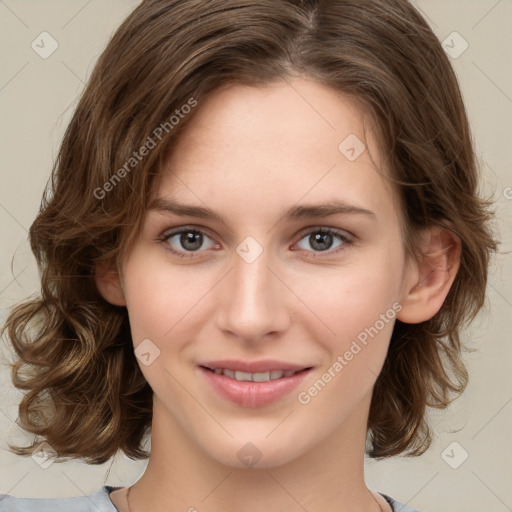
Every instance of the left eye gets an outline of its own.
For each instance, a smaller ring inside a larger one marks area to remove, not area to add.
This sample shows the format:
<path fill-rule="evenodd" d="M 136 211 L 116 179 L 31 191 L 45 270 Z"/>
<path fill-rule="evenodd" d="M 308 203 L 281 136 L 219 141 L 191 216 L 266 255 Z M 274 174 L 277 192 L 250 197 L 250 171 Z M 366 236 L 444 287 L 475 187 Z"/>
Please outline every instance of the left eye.
<path fill-rule="evenodd" d="M 332 248 L 333 241 L 337 239 L 339 241 L 339 245 L 334 248 L 350 244 L 350 239 L 339 232 L 331 229 L 318 229 L 310 231 L 303 237 L 299 243 L 306 239 L 315 252 L 324 252 Z M 336 250 L 331 252 L 337 252 Z"/>

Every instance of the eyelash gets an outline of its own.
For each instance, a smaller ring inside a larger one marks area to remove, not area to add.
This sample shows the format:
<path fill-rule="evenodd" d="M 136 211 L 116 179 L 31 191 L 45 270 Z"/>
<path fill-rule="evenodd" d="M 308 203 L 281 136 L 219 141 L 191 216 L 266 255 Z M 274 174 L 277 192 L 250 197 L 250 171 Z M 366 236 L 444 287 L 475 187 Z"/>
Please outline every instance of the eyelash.
<path fill-rule="evenodd" d="M 339 231 L 332 228 L 321 227 L 317 227 L 301 233 L 300 241 L 314 233 L 328 234 L 332 235 L 344 244 L 334 250 L 318 251 L 305 251 L 308 252 L 313 252 L 315 259 L 318 254 L 321 258 L 324 253 L 331 256 L 345 250 L 350 245 L 354 242 Z M 187 233 L 201 234 L 211 239 L 205 232 L 193 227 L 182 227 L 182 228 L 163 234 L 158 240 L 164 244 L 164 249 L 169 252 L 181 258 L 194 258 L 196 253 L 204 252 L 200 250 L 194 251 L 180 251 L 172 248 L 169 243 L 169 240 L 173 237 L 180 234 Z M 293 249 L 296 250 L 303 250 L 301 249 Z"/>

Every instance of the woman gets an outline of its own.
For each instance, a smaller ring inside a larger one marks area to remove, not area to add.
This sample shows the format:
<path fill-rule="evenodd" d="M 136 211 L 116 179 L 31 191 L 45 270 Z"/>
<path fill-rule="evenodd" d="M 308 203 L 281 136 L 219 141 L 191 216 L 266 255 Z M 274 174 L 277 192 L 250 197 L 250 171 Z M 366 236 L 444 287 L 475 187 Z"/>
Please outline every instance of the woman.
<path fill-rule="evenodd" d="M 155 0 L 142 2 L 119 28 L 99 60 L 64 137 L 48 194 L 29 234 L 42 271 L 42 297 L 15 308 L 5 326 L 19 360 L 13 365 L 14 385 L 28 391 L 20 405 L 20 426 L 44 439 L 59 458 L 82 458 L 91 464 L 104 463 L 120 449 L 133 458 L 150 457 L 145 473 L 131 488 L 104 487 L 88 497 L 45 500 L 4 496 L 0 503 L 15 510 L 141 510 L 256 511 L 268 510 L 411 511 L 391 498 L 368 489 L 364 480 L 363 457 L 423 454 L 432 439 L 425 417 L 426 405 L 442 408 L 464 389 L 468 376 L 460 357 L 462 324 L 474 317 L 483 304 L 490 253 L 497 248 L 488 226 L 489 204 L 477 196 L 478 177 L 468 122 L 455 75 L 438 40 L 412 5 L 402 0 L 328 1 Z M 16 454 L 31 455 L 39 440 L 28 447 L 10 446 Z M 146 434 L 151 433 L 151 454 L 140 447 Z"/>

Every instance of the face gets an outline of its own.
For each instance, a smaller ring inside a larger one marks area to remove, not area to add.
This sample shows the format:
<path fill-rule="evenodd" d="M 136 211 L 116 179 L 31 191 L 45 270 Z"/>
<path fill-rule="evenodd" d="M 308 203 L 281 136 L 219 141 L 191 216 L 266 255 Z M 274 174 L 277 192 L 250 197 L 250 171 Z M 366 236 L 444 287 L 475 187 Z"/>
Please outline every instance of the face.
<path fill-rule="evenodd" d="M 291 85 L 285 82 L 257 88 L 233 85 L 218 90 L 202 100 L 162 170 L 138 239 L 122 263 L 121 285 L 129 314 L 135 348 L 144 341 L 147 365 L 138 363 L 154 392 L 154 420 L 183 431 L 202 452 L 227 465 L 242 467 L 244 451 L 257 450 L 260 467 L 280 465 L 341 437 L 348 439 L 364 435 L 372 388 L 384 361 L 404 286 L 406 270 L 396 199 L 379 169 L 379 153 L 362 111 L 353 101 L 316 82 L 296 78 Z"/>

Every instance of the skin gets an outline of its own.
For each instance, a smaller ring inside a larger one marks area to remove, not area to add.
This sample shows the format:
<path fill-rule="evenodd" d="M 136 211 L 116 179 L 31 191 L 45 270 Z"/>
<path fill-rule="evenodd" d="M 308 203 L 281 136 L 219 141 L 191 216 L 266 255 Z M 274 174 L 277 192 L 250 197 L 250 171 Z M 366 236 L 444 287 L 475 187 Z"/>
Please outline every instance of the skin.
<path fill-rule="evenodd" d="M 225 217 L 227 223 L 148 209 L 141 234 L 123 260 L 120 273 L 98 268 L 96 280 L 99 290 L 110 303 L 127 306 L 135 348 L 148 337 L 161 353 L 148 367 L 138 362 L 155 395 L 151 456 L 145 473 L 130 491 L 130 510 L 196 510 L 202 512 L 267 511 L 380 511 L 364 480 L 363 459 L 367 420 L 373 386 L 385 360 L 395 318 L 388 322 L 308 404 L 300 404 L 296 396 L 318 380 L 366 327 L 372 326 L 396 302 L 402 307 L 395 317 L 411 324 L 429 319 L 440 309 L 457 272 L 461 243 L 450 232 L 434 228 L 423 234 L 423 250 L 434 255 L 417 263 L 405 259 L 397 197 L 384 178 L 377 144 L 368 128 L 371 124 L 359 104 L 311 79 L 299 78 L 262 87 L 227 85 L 203 98 L 162 170 L 154 197 L 215 209 Z M 198 362 L 226 358 L 247 360 L 276 359 L 314 367 L 300 387 L 271 405 L 255 408 L 240 407 L 219 396 L 198 373 Z M 282 220 L 281 211 L 297 204 L 313 205 L 334 199 L 342 200 L 372 211 L 375 215 L 347 214 L 312 219 Z M 187 226 L 204 232 L 203 245 L 183 258 L 168 252 L 167 246 L 187 253 L 178 236 L 163 241 L 171 229 Z M 349 161 L 337 148 L 348 134 L 355 134 L 367 147 L 355 161 Z M 317 227 L 333 228 L 353 241 L 348 244 L 334 237 L 321 252 L 310 235 Z M 264 250 L 256 260 L 248 264 L 235 250 L 250 235 Z M 256 446 L 262 457 L 254 467 L 246 467 L 236 455 L 249 441 Z M 120 510 L 128 510 L 124 489 L 111 493 L 111 499 Z"/>

